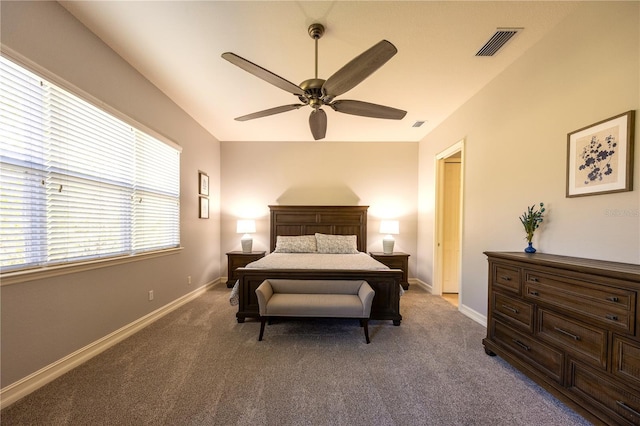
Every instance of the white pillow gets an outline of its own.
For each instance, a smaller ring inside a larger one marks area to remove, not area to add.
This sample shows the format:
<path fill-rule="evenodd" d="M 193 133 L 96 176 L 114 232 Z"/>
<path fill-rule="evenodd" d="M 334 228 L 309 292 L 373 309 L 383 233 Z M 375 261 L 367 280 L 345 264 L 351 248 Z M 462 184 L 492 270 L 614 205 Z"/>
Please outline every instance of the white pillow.
<path fill-rule="evenodd" d="M 312 253 L 316 252 L 316 237 L 313 235 L 305 235 L 301 236 L 277 236 L 276 245 L 274 253 Z"/>
<path fill-rule="evenodd" d="M 318 253 L 339 254 L 358 254 L 357 245 L 357 235 L 332 235 L 315 233 L 315 237 L 317 242 L 317 249 Z"/>

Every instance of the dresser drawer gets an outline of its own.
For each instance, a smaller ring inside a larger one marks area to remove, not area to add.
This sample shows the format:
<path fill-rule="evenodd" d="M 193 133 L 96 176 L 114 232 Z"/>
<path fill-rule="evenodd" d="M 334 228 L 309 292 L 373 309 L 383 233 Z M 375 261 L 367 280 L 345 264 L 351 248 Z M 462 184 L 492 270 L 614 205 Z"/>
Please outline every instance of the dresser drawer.
<path fill-rule="evenodd" d="M 509 291 L 518 294 L 520 293 L 520 269 L 516 267 L 512 267 L 500 264 L 493 264 L 492 272 L 491 273 L 493 286 L 503 290 Z"/>
<path fill-rule="evenodd" d="M 630 385 L 640 389 L 640 343 L 631 341 L 614 335 L 613 342 L 612 371 L 615 376 Z"/>
<path fill-rule="evenodd" d="M 603 369 L 607 368 L 607 341 L 608 333 L 604 330 L 569 319 L 544 309 L 538 309 L 538 336 L 547 341 L 558 345 L 576 357 L 581 359 Z"/>
<path fill-rule="evenodd" d="M 535 365 L 548 376 L 559 383 L 562 383 L 564 358 L 561 352 L 553 348 L 538 341 L 531 336 L 526 335 L 494 319 L 492 321 L 490 333 L 493 341 L 511 352 L 516 354 L 522 358 L 526 358 L 527 362 Z"/>
<path fill-rule="evenodd" d="M 621 332 L 629 334 L 635 334 L 635 316 L 636 292 L 624 289 L 608 287 L 566 277 L 561 277 L 532 270 L 524 269 L 524 295 L 526 299 L 553 306 L 576 313 L 597 321 L 604 326 L 611 327 Z"/>
<path fill-rule="evenodd" d="M 617 419 L 616 424 L 625 425 L 640 425 L 640 394 L 637 392 L 625 387 L 621 384 L 610 380 L 605 376 L 594 371 L 579 363 L 571 360 L 570 365 L 569 391 L 588 401 L 606 413 L 609 418 Z"/>
<path fill-rule="evenodd" d="M 501 293 L 493 292 L 492 295 L 493 299 L 492 304 L 494 310 L 492 314 L 499 316 L 504 322 L 522 329 L 530 333 L 533 333 L 533 313 L 534 315 L 533 305 L 518 299 L 513 298 Z"/>

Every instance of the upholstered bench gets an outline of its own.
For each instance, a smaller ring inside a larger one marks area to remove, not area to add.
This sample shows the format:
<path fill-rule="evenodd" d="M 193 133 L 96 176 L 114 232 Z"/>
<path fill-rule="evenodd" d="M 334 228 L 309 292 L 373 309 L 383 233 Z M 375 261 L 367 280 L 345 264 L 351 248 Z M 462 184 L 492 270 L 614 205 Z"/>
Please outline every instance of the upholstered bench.
<path fill-rule="evenodd" d="M 352 318 L 359 319 L 364 328 L 366 343 L 370 343 L 368 328 L 371 307 L 375 292 L 365 280 L 304 280 L 282 279 L 267 279 L 255 290 L 258 299 L 261 324 L 260 332 L 258 341 L 262 341 L 266 322 L 269 317 L 302 317 L 325 318 Z"/>

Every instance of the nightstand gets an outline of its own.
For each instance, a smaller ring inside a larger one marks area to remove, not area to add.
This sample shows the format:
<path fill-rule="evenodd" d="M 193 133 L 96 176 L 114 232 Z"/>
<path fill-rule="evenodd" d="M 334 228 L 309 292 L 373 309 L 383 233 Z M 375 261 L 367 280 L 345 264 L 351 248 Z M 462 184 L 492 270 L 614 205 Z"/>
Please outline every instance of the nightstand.
<path fill-rule="evenodd" d="M 232 288 L 237 280 L 238 278 L 236 271 L 237 268 L 244 267 L 250 263 L 261 258 L 265 256 L 266 251 L 254 251 L 249 253 L 245 253 L 241 251 L 234 251 L 226 253 L 228 260 L 228 279 L 226 284 L 228 288 Z"/>
<path fill-rule="evenodd" d="M 410 255 L 406 253 L 398 252 L 394 252 L 390 254 L 386 254 L 382 252 L 370 252 L 369 254 L 375 259 L 380 262 L 392 269 L 401 269 L 403 272 L 401 284 L 406 291 L 409 287 L 408 278 L 408 259 Z"/>

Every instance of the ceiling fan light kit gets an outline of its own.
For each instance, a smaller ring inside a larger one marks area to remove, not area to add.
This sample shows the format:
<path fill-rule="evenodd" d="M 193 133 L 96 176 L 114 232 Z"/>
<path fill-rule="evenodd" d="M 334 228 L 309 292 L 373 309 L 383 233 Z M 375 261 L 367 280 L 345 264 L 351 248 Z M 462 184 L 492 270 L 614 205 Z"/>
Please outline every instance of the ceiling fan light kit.
<path fill-rule="evenodd" d="M 315 78 L 304 80 L 299 86 L 231 52 L 222 53 L 222 58 L 255 76 L 275 86 L 296 96 L 303 103 L 280 106 L 238 117 L 234 120 L 245 121 L 281 113 L 307 106 L 311 107 L 312 111 L 309 117 L 309 124 L 311 132 L 315 140 L 323 139 L 326 135 L 327 117 L 322 107 L 327 106 L 340 113 L 374 118 L 400 120 L 406 115 L 406 111 L 386 106 L 355 100 L 333 100 L 338 96 L 342 95 L 356 86 L 382 66 L 398 52 L 395 46 L 387 40 L 382 40 L 349 62 L 326 80 L 318 78 L 318 41 L 324 33 L 324 26 L 316 22 L 308 27 L 309 36 L 315 40 Z"/>

